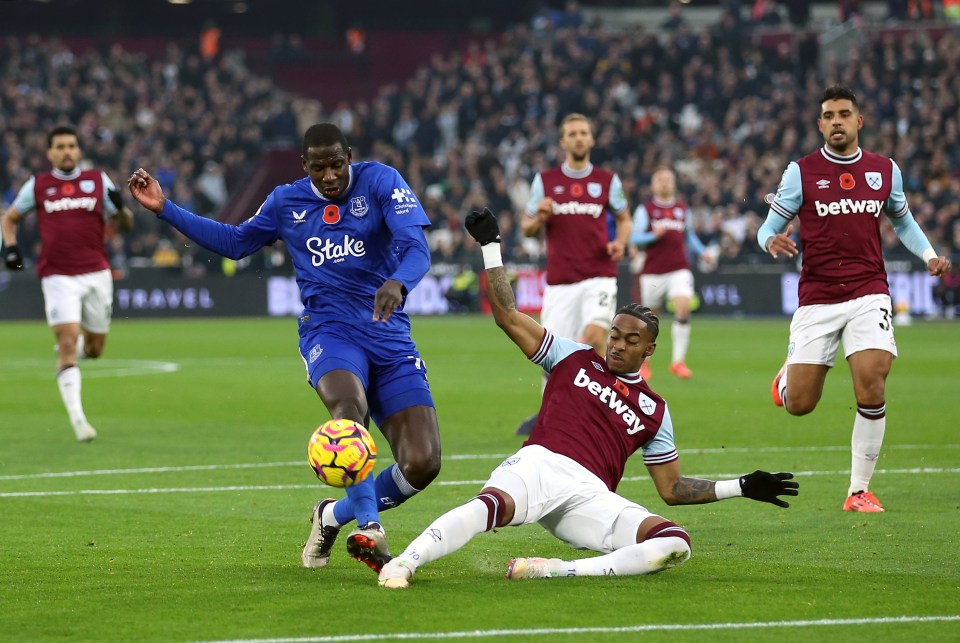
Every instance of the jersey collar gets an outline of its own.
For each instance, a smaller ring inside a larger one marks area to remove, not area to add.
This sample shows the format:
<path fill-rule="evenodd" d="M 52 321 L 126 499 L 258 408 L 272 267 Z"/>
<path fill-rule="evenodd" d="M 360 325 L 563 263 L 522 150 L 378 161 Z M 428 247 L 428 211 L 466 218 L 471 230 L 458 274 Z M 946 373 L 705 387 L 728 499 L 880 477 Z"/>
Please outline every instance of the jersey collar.
<path fill-rule="evenodd" d="M 575 179 L 581 179 L 589 176 L 593 169 L 592 163 L 589 163 L 583 170 L 575 170 L 569 167 L 569 165 L 564 161 L 561 165 L 561 172 L 567 177 Z"/>
<path fill-rule="evenodd" d="M 51 174 L 59 180 L 71 180 L 75 179 L 79 177 L 81 173 L 81 169 L 77 166 L 73 171 L 69 172 L 64 172 L 56 168 L 52 169 Z"/>
<path fill-rule="evenodd" d="M 639 372 L 616 375 L 617 379 L 618 379 L 628 384 L 636 384 L 642 380 L 639 371 Z"/>
<path fill-rule="evenodd" d="M 830 151 L 825 145 L 821 150 L 821 154 L 829 161 L 840 164 L 852 164 L 858 162 L 862 157 L 863 153 L 862 149 L 858 147 L 856 151 L 853 154 L 846 156 L 839 155 Z"/>

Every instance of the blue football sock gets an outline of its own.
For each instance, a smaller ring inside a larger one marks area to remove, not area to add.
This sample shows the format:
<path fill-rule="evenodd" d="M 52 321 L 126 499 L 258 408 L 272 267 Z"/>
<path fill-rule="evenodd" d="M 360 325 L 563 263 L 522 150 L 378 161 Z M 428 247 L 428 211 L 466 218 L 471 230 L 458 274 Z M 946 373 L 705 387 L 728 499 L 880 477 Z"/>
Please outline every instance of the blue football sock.
<path fill-rule="evenodd" d="M 376 479 L 376 489 L 377 507 L 379 511 L 384 511 L 398 506 L 419 491 L 408 483 L 401 472 L 399 465 L 393 464 L 378 475 Z"/>
<path fill-rule="evenodd" d="M 355 519 L 361 528 L 370 522 L 379 522 L 379 516 L 377 508 L 376 491 L 376 486 L 373 478 L 369 477 L 360 483 L 346 489 L 347 497 L 334 504 L 334 518 L 339 524 L 344 525 Z"/>

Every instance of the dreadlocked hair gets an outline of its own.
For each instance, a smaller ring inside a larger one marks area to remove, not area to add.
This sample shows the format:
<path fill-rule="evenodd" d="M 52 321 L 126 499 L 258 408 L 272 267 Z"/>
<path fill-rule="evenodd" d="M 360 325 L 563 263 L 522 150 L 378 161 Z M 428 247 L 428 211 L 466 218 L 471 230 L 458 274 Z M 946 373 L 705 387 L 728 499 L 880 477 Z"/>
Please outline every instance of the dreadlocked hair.
<path fill-rule="evenodd" d="M 659 331 L 659 319 L 657 315 L 653 313 L 650 308 L 636 303 L 631 303 L 620 308 L 616 314 L 626 314 L 631 315 L 640 319 L 645 323 L 651 336 L 651 341 L 656 341 Z"/>

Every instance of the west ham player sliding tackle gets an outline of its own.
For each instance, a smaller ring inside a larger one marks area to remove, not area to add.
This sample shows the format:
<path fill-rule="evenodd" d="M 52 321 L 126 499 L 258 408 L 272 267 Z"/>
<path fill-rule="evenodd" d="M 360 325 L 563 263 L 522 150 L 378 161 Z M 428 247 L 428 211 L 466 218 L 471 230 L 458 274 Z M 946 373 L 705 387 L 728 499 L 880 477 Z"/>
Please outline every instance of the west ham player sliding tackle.
<path fill-rule="evenodd" d="M 633 304 L 621 308 L 613 318 L 604 358 L 587 345 L 559 337 L 516 309 L 514 296 L 501 263 L 498 224 L 489 210 L 467 216 L 466 229 L 481 244 L 487 276 L 487 290 L 496 323 L 531 361 L 550 372 L 536 426 L 520 450 L 496 468 L 476 498 L 438 518 L 380 573 L 380 585 L 386 588 L 404 588 L 419 567 L 457 550 L 479 533 L 500 527 L 538 523 L 572 547 L 600 552 L 600 556 L 571 560 L 517 557 L 508 563 L 507 579 L 522 579 L 567 576 L 621 576 L 653 573 L 679 565 L 690 557 L 690 537 L 681 526 L 616 493 L 628 457 L 639 449 L 660 497 L 668 504 L 698 504 L 742 496 L 786 507 L 788 503 L 778 497 L 799 495 L 791 473 L 754 472 L 733 480 L 719 481 L 682 477 L 669 410 L 664 400 L 639 375 L 640 364 L 654 353 L 659 321 L 648 308 Z"/>
<path fill-rule="evenodd" d="M 276 187 L 254 215 L 238 226 L 226 225 L 194 215 L 166 199 L 158 183 L 142 168 L 130 177 L 129 188 L 140 203 L 202 246 L 231 258 L 240 258 L 282 238 L 295 266 L 304 311 L 299 320 L 300 350 L 310 386 L 315 389 L 332 418 L 347 418 L 363 424 L 371 416 L 391 446 L 397 463 L 347 490 L 347 498 L 320 500 L 313 509 L 311 530 L 300 559 L 308 569 L 326 566 L 341 527 L 356 519 L 358 527 L 347 536 L 347 552 L 378 572 L 390 556 L 378 511 L 396 507 L 430 483 L 440 471 L 440 441 L 436 415 L 423 362 L 410 336 L 410 320 L 401 308 L 406 296 L 429 269 L 430 257 L 423 230 L 430 222 L 415 195 L 395 168 L 372 162 L 353 163 L 351 150 L 340 128 L 325 122 L 310 127 L 304 135 L 302 165 L 307 176 L 291 184 Z"/>
<path fill-rule="evenodd" d="M 791 237 L 794 219 L 799 219 L 803 257 L 799 288 L 799 306 L 791 322 L 787 359 L 771 386 L 774 403 L 796 416 L 810 413 L 819 402 L 828 370 L 832 367 L 841 341 L 851 370 L 857 407 L 851 440 L 852 458 L 850 482 L 843 511 L 884 512 L 882 504 L 869 489 L 885 432 L 885 382 L 898 351 L 894 339 L 892 307 L 880 242 L 879 215 L 885 212 L 902 243 L 925 263 L 931 276 L 949 272 L 949 260 L 937 255 L 907 206 L 900 169 L 892 159 L 860 149 L 857 136 L 864 123 L 854 92 L 843 86 L 828 87 L 821 98 L 818 125 L 825 141 L 824 148 L 787 165 L 766 220 L 757 233 L 760 245 L 774 257 L 796 257 L 797 247 Z"/>

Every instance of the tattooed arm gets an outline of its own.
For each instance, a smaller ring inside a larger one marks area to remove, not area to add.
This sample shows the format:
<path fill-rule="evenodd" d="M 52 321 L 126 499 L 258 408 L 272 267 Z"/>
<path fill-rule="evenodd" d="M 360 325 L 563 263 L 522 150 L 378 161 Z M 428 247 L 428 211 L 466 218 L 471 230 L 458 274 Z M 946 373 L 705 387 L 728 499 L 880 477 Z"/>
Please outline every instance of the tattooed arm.
<path fill-rule="evenodd" d="M 486 269 L 486 291 L 496 323 L 524 353 L 530 359 L 538 350 L 544 337 L 545 329 L 532 318 L 516 309 L 515 297 L 504 268 L 500 267 Z"/>
<path fill-rule="evenodd" d="M 729 498 L 742 496 L 750 499 L 773 504 L 785 508 L 790 504 L 779 496 L 798 496 L 800 487 L 797 482 L 792 481 L 793 474 L 784 472 L 774 473 L 758 470 L 734 480 L 717 481 L 681 476 L 679 459 L 667 463 L 646 466 L 660 495 L 668 505 L 709 503 Z"/>
<path fill-rule="evenodd" d="M 674 460 L 664 464 L 648 465 L 647 468 L 661 497 L 669 505 L 700 504 L 718 501 L 715 491 L 716 481 L 698 478 L 685 477 L 681 475 L 679 460 Z"/>

